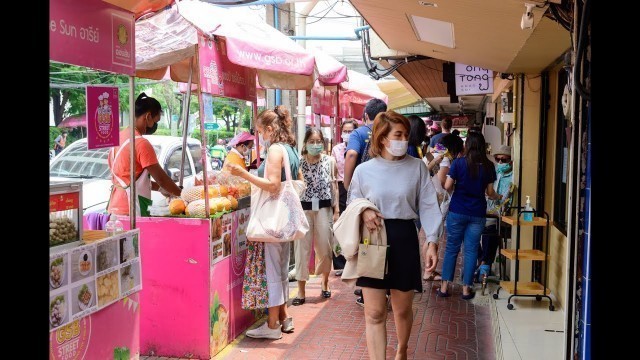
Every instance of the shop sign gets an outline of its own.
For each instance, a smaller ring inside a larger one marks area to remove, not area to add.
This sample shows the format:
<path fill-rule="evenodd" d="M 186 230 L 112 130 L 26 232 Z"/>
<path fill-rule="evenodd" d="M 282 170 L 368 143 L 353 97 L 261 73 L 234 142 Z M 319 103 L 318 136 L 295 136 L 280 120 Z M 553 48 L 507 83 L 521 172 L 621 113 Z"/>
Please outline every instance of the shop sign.
<path fill-rule="evenodd" d="M 117 87 L 103 86 L 86 86 L 86 103 L 88 148 L 89 149 L 94 149 L 117 146 L 119 145 L 119 92 Z"/>
<path fill-rule="evenodd" d="M 135 75 L 135 53 L 134 14 L 100 0 L 49 0 L 50 17 L 49 22 L 49 44 L 50 60 L 118 73 L 130 75 Z"/>
<path fill-rule="evenodd" d="M 50 294 L 49 315 L 50 331 L 56 334 L 56 339 L 65 339 L 73 336 L 76 332 L 77 321 L 105 308 L 119 300 L 141 290 L 141 267 L 139 245 L 139 230 L 132 230 L 100 240 L 93 243 L 63 250 L 50 254 L 49 272 Z M 71 357 L 61 356 L 64 360 Z"/>
<path fill-rule="evenodd" d="M 89 316 L 70 323 L 57 329 L 56 331 L 50 333 L 50 359 L 55 360 L 79 360 L 84 359 L 91 339 L 91 317 Z"/>
<path fill-rule="evenodd" d="M 456 95 L 459 96 L 464 95 L 487 94 L 493 94 L 493 71 L 488 69 L 457 63 L 455 65 L 455 77 Z"/>
<path fill-rule="evenodd" d="M 198 52 L 200 68 L 200 77 L 201 91 L 209 94 L 256 102 L 256 70 L 251 68 L 244 67 L 230 62 L 226 55 L 226 50 L 224 40 L 219 38 L 215 40 L 208 38 L 202 34 L 199 34 Z"/>
<path fill-rule="evenodd" d="M 64 211 L 69 210 L 74 210 L 79 208 L 79 193 L 75 192 L 73 193 L 69 193 L 53 195 L 50 195 L 50 212 Z"/>

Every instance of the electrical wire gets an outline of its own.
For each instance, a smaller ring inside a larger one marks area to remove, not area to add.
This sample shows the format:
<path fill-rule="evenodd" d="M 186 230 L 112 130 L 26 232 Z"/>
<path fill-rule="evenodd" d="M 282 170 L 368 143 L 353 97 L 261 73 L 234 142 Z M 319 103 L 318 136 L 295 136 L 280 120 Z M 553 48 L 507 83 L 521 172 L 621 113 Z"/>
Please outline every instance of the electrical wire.
<path fill-rule="evenodd" d="M 309 22 L 307 22 L 307 25 L 309 25 L 320 21 L 324 19 L 325 19 L 326 15 L 337 5 L 338 1 L 337 1 L 332 4 L 334 5 L 331 5 L 322 17 L 321 17 L 316 20 Z"/>

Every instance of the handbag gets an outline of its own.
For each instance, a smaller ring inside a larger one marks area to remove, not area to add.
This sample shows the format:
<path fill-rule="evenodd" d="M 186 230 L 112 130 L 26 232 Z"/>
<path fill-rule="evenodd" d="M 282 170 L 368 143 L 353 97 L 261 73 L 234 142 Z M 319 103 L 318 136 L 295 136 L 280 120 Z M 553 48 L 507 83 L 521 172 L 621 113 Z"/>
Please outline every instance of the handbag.
<path fill-rule="evenodd" d="M 251 211 L 246 233 L 248 240 L 256 242 L 288 242 L 303 238 L 309 229 L 309 225 L 300 201 L 300 196 L 307 187 L 303 180 L 292 180 L 288 151 L 282 144 L 277 144 L 282 148 L 286 180 L 281 182 L 279 192 L 273 193 L 263 190 L 252 184 L 251 197 Z M 266 177 L 268 164 L 265 160 L 264 178 Z"/>
<path fill-rule="evenodd" d="M 362 243 L 359 244 L 356 272 L 359 277 L 368 277 L 378 279 L 383 279 L 388 270 L 387 265 L 387 254 L 388 246 L 378 230 L 370 233 L 368 229 L 363 224 L 362 229 Z"/>

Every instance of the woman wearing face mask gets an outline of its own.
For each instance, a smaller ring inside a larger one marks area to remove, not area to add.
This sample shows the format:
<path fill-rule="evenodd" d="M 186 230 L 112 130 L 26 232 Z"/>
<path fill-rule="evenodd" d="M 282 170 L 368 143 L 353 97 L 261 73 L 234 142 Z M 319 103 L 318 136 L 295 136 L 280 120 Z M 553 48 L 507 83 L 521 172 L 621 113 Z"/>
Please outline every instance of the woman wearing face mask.
<path fill-rule="evenodd" d="M 500 226 L 497 219 L 510 205 L 514 188 L 511 153 L 511 147 L 506 145 L 500 145 L 492 154 L 496 163 L 495 167 L 496 171 L 496 180 L 493 185 L 495 192 L 502 196 L 501 200 L 487 200 L 487 217 L 478 254 L 478 268 L 477 273 L 480 281 L 490 275 L 490 270 L 496 255 L 500 239 L 498 235 L 497 226 Z"/>
<path fill-rule="evenodd" d="M 475 270 L 480 238 L 485 226 L 486 216 L 486 202 L 485 195 L 492 200 L 501 200 L 501 195 L 494 191 L 493 183 L 496 179 L 495 169 L 486 154 L 486 143 L 483 135 L 478 132 L 470 132 L 464 145 L 464 157 L 453 160 L 445 184 L 445 189 L 453 192 L 446 221 L 447 235 L 441 286 L 437 291 L 437 297 L 447 297 L 451 295 L 448 289 L 448 283 L 453 280 L 457 257 L 464 242 L 464 251 L 463 282 L 462 300 L 471 300 L 476 294 L 472 289 L 473 285 L 473 275 Z"/>
<path fill-rule="evenodd" d="M 265 191 L 273 193 L 278 192 L 282 181 L 287 180 L 284 168 L 284 154 L 281 146 L 275 145 L 279 143 L 285 147 L 289 160 L 290 170 L 292 177 L 303 178 L 299 169 L 300 161 L 298 154 L 294 147 L 296 143 L 292 130 L 292 120 L 289 112 L 284 106 L 280 105 L 274 108 L 262 111 L 256 119 L 256 129 L 259 133 L 259 144 L 267 149 L 266 158 L 257 170 L 257 175 L 251 174 L 242 166 L 230 163 L 228 167 L 232 175 L 239 176 Z M 266 280 L 268 319 L 261 327 L 247 331 L 246 336 L 254 338 L 281 339 L 283 333 L 291 333 L 294 329 L 293 319 L 288 315 L 287 304 L 289 293 L 288 270 L 290 255 L 290 242 L 274 243 L 268 243 L 248 241 L 247 259 L 251 258 L 264 258 L 266 270 Z M 251 279 L 255 283 L 256 272 L 248 263 L 245 272 L 245 279 Z M 264 170 L 268 162 L 266 175 Z"/>
<path fill-rule="evenodd" d="M 389 248 L 387 254 L 387 272 L 383 279 L 359 277 L 355 285 L 362 287 L 363 296 L 368 300 L 364 303 L 367 345 L 370 359 L 385 359 L 387 344 L 386 323 L 387 309 L 386 291 L 390 288 L 393 313 L 398 336 L 398 344 L 395 359 L 407 359 L 407 349 L 413 320 L 412 303 L 415 291 L 422 292 L 421 270 L 418 235 L 414 220 L 418 218 L 418 214 L 428 242 L 426 268 L 429 272 L 435 270 L 437 263 L 437 231 L 442 221 L 434 186 L 424 162 L 407 154 L 410 127 L 409 122 L 405 117 L 393 111 L 378 113 L 374 121 L 372 137 L 369 152 L 372 159 L 356 167 L 349 191 L 349 202 L 359 198 L 366 198 L 372 202 L 380 209 L 381 213 L 369 209 L 362 212 L 362 220 L 369 231 L 376 231 L 384 220 Z"/>
<path fill-rule="evenodd" d="M 136 215 L 141 216 L 149 216 L 148 208 L 151 203 L 151 190 L 160 191 L 165 195 L 180 196 L 181 190 L 171 179 L 162 168 L 158 161 L 152 145 L 141 135 L 151 135 L 156 131 L 161 114 L 161 105 L 155 98 L 149 97 L 143 92 L 137 98 L 135 104 L 135 157 L 136 161 L 135 174 L 136 181 L 134 185 L 136 189 Z M 114 214 L 129 215 L 130 171 L 130 147 L 129 143 L 131 130 L 128 126 L 120 132 L 120 146 L 112 148 L 108 157 L 108 162 L 112 175 L 113 186 L 108 205 L 108 212 Z M 156 181 L 151 181 L 151 176 Z"/>
<path fill-rule="evenodd" d="M 322 132 L 316 128 L 311 128 L 306 132 L 303 145 L 302 156 L 300 164 L 302 173 L 307 187 L 301 198 L 301 202 L 310 227 L 304 238 L 294 242 L 295 266 L 295 278 L 298 282 L 298 296 L 291 302 L 295 306 L 304 304 L 306 296 L 305 287 L 309 277 L 309 271 L 308 267 L 312 244 L 315 252 L 315 274 L 322 274 L 321 297 L 330 299 L 331 293 L 328 287 L 328 279 L 332 263 L 332 251 L 331 246 L 332 226 L 339 216 L 338 193 L 335 177 L 337 172 L 336 164 L 332 157 L 322 153 L 324 146 L 324 138 Z"/>
<path fill-rule="evenodd" d="M 357 128 L 357 123 L 353 120 L 346 120 L 342 122 L 341 127 L 342 132 L 341 135 L 343 142 L 333 147 L 332 151 L 332 155 L 337 166 L 337 184 L 339 195 L 339 205 L 340 215 L 346 209 L 347 191 L 344 187 L 344 177 L 345 155 L 349 137 L 352 132 Z M 341 276 L 342 272 L 346 263 L 346 259 L 341 255 L 337 256 L 333 255 L 333 264 L 336 276 Z"/>
<path fill-rule="evenodd" d="M 247 169 L 245 158 L 250 156 L 254 143 L 254 136 L 247 132 L 242 132 L 233 140 L 232 144 L 235 143 L 231 150 L 226 157 L 223 165 L 223 169 L 228 169 L 228 164 L 236 164 L 243 167 Z"/>

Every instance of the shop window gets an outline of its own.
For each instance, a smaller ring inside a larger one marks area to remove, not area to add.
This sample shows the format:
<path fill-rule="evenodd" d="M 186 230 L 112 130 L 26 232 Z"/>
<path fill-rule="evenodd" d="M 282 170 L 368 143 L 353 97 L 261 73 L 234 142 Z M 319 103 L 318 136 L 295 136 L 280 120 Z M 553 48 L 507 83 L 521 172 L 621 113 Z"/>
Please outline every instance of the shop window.
<path fill-rule="evenodd" d="M 558 75 L 557 102 L 556 144 L 555 163 L 555 176 L 554 197 L 553 204 L 554 208 L 553 215 L 553 221 L 557 228 L 566 235 L 567 225 L 567 186 L 569 171 L 568 167 L 569 155 L 569 146 L 568 142 L 569 124 L 568 119 L 564 116 L 563 109 L 561 105 L 564 88 L 567 83 L 567 76 L 565 71 L 560 71 Z"/>

